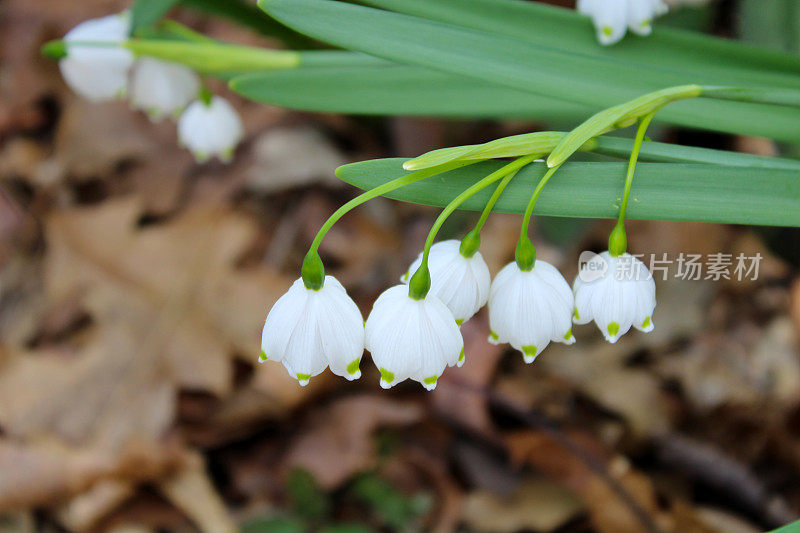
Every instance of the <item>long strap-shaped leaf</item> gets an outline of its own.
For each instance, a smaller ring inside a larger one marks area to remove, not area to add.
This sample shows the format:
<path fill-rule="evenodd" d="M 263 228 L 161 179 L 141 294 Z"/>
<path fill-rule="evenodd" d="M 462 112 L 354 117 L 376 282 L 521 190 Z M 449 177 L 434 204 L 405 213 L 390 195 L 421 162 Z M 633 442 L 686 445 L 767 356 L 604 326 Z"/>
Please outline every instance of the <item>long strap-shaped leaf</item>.
<path fill-rule="evenodd" d="M 517 0 L 362 0 L 363 3 L 398 12 L 506 36 L 535 44 L 553 47 L 576 54 L 614 59 L 648 68 L 655 67 L 694 74 L 727 76 L 751 85 L 787 86 L 799 87 L 800 57 L 786 53 L 672 28 L 666 28 L 656 25 L 653 34 L 644 39 L 631 34 L 616 46 L 606 47 L 597 44 L 589 19 L 573 10 L 555 7 L 541 3 Z"/>
<path fill-rule="evenodd" d="M 231 88 L 250 99 L 283 107 L 303 110 L 360 114 L 395 115 L 401 114 L 459 117 L 507 117 L 543 120 L 579 120 L 591 115 L 593 107 L 527 93 L 492 83 L 418 67 L 401 65 L 389 66 L 342 66 L 320 67 L 308 66 L 308 60 L 316 61 L 318 52 L 301 53 L 301 67 L 288 70 L 254 73 L 235 77 L 230 84 Z M 789 134 L 794 135 L 797 128 L 793 125 Z"/>
<path fill-rule="evenodd" d="M 759 169 L 700 164 L 640 163 L 637 167 L 627 218 L 661 220 L 687 220 L 722 223 L 783 226 L 800 226 L 800 181 L 797 170 L 777 169 Z M 536 206 L 535 214 L 541 215 L 598 218 L 615 218 L 618 213 L 618 203 L 625 179 L 626 163 L 566 163 L 545 189 Z M 475 182 L 494 171 L 505 163 L 498 161 L 488 161 L 434 176 L 386 195 L 394 199 L 427 205 L 444 206 Z M 362 189 L 369 189 L 403 175 L 402 164 L 406 159 L 381 159 L 346 165 L 336 170 L 339 178 Z M 496 207 L 497 212 L 523 213 L 532 191 L 546 170 L 544 163 L 536 163 L 524 168 L 507 188 Z M 492 192 L 485 189 L 463 204 L 462 209 L 482 210 Z"/>
<path fill-rule="evenodd" d="M 654 89 L 686 83 L 719 84 L 718 76 L 708 75 L 702 79 L 678 73 L 665 74 L 657 70 L 634 68 L 619 60 L 583 56 L 498 35 L 409 16 L 327 0 L 262 0 L 260 5 L 278 20 L 305 33 L 342 47 L 364 52 L 402 63 L 418 65 L 459 75 L 467 75 L 518 89 L 597 108 L 605 108 Z M 800 132 L 792 132 L 794 125 L 800 121 L 800 109 L 777 109 L 770 106 L 718 101 L 686 101 L 672 105 L 658 117 L 674 123 L 722 131 L 744 133 L 796 140 L 800 138 Z"/>

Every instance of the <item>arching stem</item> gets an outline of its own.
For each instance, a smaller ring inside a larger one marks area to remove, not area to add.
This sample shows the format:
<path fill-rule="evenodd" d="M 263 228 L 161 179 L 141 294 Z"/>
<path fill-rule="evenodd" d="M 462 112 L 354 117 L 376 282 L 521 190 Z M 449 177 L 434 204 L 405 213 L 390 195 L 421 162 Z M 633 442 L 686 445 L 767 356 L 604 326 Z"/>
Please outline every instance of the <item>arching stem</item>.
<path fill-rule="evenodd" d="M 489 185 L 510 175 L 516 174 L 520 169 L 538 158 L 540 153 L 521 157 L 497 170 L 479 181 L 461 193 L 445 207 L 434 223 L 427 237 L 420 266 L 409 281 L 409 296 L 414 299 L 424 299 L 430 288 L 430 274 L 427 266 L 430 249 L 441 227 L 449 216 L 462 204 L 469 198 Z"/>
<path fill-rule="evenodd" d="M 520 238 L 517 245 L 515 253 L 515 259 L 520 269 L 524 271 L 529 271 L 533 268 L 536 258 L 536 251 L 535 247 L 527 235 L 534 207 L 545 186 L 562 164 L 557 164 L 556 166 L 549 168 L 537 185 L 530 199 L 524 215 L 520 233 Z"/>
<path fill-rule="evenodd" d="M 642 117 L 640 120 L 629 162 L 624 190 L 617 223 L 609 238 L 609 251 L 612 256 L 617 257 L 627 252 L 627 238 L 624 226 L 624 222 L 626 214 L 636 166 L 641 148 L 645 138 L 646 131 L 655 113 L 651 113 Z"/>
<path fill-rule="evenodd" d="M 347 213 L 356 207 L 372 199 L 429 177 L 472 164 L 478 161 L 456 161 L 439 166 L 410 173 L 390 181 L 363 193 L 345 204 L 335 211 L 326 221 L 316 235 L 305 257 L 301 271 L 305 286 L 309 289 L 318 290 L 322 288 L 324 281 L 324 267 L 318 253 L 318 249 L 323 239 L 332 226 Z"/>

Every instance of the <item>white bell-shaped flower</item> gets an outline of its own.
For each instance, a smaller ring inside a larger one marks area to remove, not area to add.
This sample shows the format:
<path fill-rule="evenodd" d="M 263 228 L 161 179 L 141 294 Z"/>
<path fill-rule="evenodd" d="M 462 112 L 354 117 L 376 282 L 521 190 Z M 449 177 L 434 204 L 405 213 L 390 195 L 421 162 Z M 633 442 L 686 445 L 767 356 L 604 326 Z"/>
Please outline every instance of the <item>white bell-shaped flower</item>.
<path fill-rule="evenodd" d="M 278 300 L 269 312 L 263 329 L 260 362 L 270 360 L 282 362 L 289 374 L 303 386 L 329 366 L 333 373 L 351 380 L 359 378 L 361 374 L 359 367 L 364 348 L 364 325 L 362 316 L 357 306 L 347 294 L 344 288 L 334 277 L 326 276 L 322 288 L 315 291 L 305 287 L 302 278 L 295 281 L 287 293 Z"/>
<path fill-rule="evenodd" d="M 387 290 L 379 296 L 366 322 L 366 347 L 381 374 L 380 385 L 385 389 L 409 378 L 420 383 L 428 390 L 434 389 L 440 376 L 448 366 L 460 366 L 464 363 L 463 338 L 452 314 L 445 304 L 430 292 L 424 299 L 416 300 L 409 297 L 407 285 L 398 285 Z"/>
<path fill-rule="evenodd" d="M 656 292 L 655 283 L 647 267 L 638 258 L 626 253 L 615 257 L 606 251 L 583 262 L 574 284 L 575 305 L 574 320 L 575 324 L 585 324 L 593 320 L 608 341 L 614 343 L 632 327 L 644 332 L 652 331 L 654 327 L 653 314 L 656 303 Z"/>
<path fill-rule="evenodd" d="M 576 342 L 571 330 L 571 321 L 574 305 L 573 294 L 568 284 L 558 270 L 547 262 L 536 260 L 531 271 L 522 271 L 515 261 L 509 264 L 501 270 L 492 283 L 489 301 L 489 316 L 491 333 L 488 341 L 494 344 L 508 343 L 516 349 L 522 351 L 525 363 L 532 363 L 539 354 L 553 341 L 571 344 Z"/>
<path fill-rule="evenodd" d="M 114 47 L 113 44 L 123 42 L 128 39 L 131 24 L 129 13 L 124 13 L 84 21 L 68 32 L 64 37 L 66 56 L 59 60 L 59 68 L 66 82 L 75 92 L 88 99 L 96 102 L 117 99 L 125 96 L 127 91 L 129 71 L 134 61 L 133 52 L 121 47 Z M 81 43 L 103 43 L 111 46 L 81 46 Z"/>
<path fill-rule="evenodd" d="M 668 9 L 667 4 L 661 0 L 578 0 L 577 9 L 582 13 L 591 17 L 596 28 L 598 41 L 602 44 L 607 45 L 613 44 L 621 40 L 628 29 L 640 35 L 648 35 L 652 30 L 652 23 L 655 17 L 664 14 Z"/>
<path fill-rule="evenodd" d="M 178 119 L 178 135 L 180 143 L 191 151 L 199 163 L 215 156 L 224 162 L 229 162 L 232 158 L 234 151 L 244 134 L 242 123 L 239 115 L 230 103 L 225 99 L 214 95 L 208 103 L 198 100 L 190 104 Z"/>
<path fill-rule="evenodd" d="M 167 115 L 177 116 L 190 102 L 196 98 L 200 89 L 200 80 L 197 74 L 187 67 L 177 63 L 169 62 L 146 57 L 137 61 L 133 68 L 130 85 L 130 99 L 133 107 L 145 111 L 153 121 L 157 121 Z"/>
<path fill-rule="evenodd" d="M 473 316 L 487 302 L 491 280 L 490 272 L 480 252 L 476 252 L 469 259 L 460 253 L 461 242 L 457 240 L 447 240 L 433 245 L 430 250 L 428 263 L 431 279 L 431 293 L 438 297 L 450 310 L 459 325 Z M 422 260 L 421 253 L 400 280 L 404 283 L 408 283 L 410 276 L 420 267 Z"/>

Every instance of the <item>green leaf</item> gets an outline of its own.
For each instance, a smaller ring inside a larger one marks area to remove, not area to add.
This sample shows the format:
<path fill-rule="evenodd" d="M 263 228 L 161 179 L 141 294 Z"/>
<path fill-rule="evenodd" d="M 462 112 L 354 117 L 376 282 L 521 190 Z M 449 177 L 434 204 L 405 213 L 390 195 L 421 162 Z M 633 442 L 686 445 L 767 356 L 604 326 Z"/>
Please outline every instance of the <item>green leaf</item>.
<path fill-rule="evenodd" d="M 771 532 L 772 533 L 800 533 L 800 520 L 786 525 Z"/>
<path fill-rule="evenodd" d="M 759 169 L 782 169 L 800 171 L 800 160 L 771 157 L 766 157 L 734 152 L 684 146 L 650 141 L 642 144 L 640 155 L 640 160 L 644 162 L 681 163 L 701 163 L 733 167 L 746 167 L 755 171 Z M 591 150 L 595 153 L 625 159 L 629 158 L 633 145 L 630 139 L 605 136 L 596 139 L 596 146 Z"/>
<path fill-rule="evenodd" d="M 131 34 L 136 35 L 139 30 L 150 27 L 160 20 L 175 4 L 178 0 L 137 0 L 131 7 Z"/>
<path fill-rule="evenodd" d="M 481 160 L 499 158 L 517 157 L 533 153 L 548 153 L 566 136 L 567 132 L 536 132 L 497 139 L 483 144 L 444 148 L 432 151 L 407 161 L 404 165 L 406 170 L 420 170 L 442 165 L 457 160 Z M 800 170 L 800 160 L 758 156 L 749 154 L 646 141 L 641 147 L 640 160 L 647 162 L 664 162 L 703 163 L 727 166 L 740 166 L 752 168 L 768 168 Z M 633 140 L 607 136 L 602 136 L 587 143 L 581 149 L 598 154 L 628 160 L 633 148 Z"/>
<path fill-rule="evenodd" d="M 800 182 L 797 178 L 797 170 L 781 169 L 759 169 L 702 164 L 640 163 L 637 167 L 628 214 L 630 219 L 671 220 L 689 220 L 722 223 L 785 226 L 800 226 Z M 536 206 L 535 215 L 599 218 L 615 218 L 618 213 L 618 203 L 624 187 L 627 162 L 565 163 L 544 190 Z M 388 194 L 389 198 L 427 205 L 444 206 L 472 184 L 506 164 L 498 161 L 487 161 L 437 175 Z M 369 189 L 405 174 L 402 165 L 405 159 L 382 159 L 346 165 L 337 169 L 337 177 L 362 189 Z M 496 207 L 497 212 L 523 213 L 534 188 L 546 170 L 545 163 L 536 163 L 523 168 L 507 188 Z M 482 210 L 491 193 L 491 187 L 468 199 L 461 208 L 470 210 Z"/>
<path fill-rule="evenodd" d="M 365 526 L 359 525 L 342 524 L 325 527 L 318 532 L 320 533 L 374 533 L 375 530 L 369 528 Z"/>
<path fill-rule="evenodd" d="M 287 487 L 295 514 L 309 521 L 320 521 L 329 515 L 331 508 L 330 498 L 318 485 L 312 474 L 305 470 L 301 469 L 293 469 L 290 474 L 287 483 Z"/>
<path fill-rule="evenodd" d="M 401 0 L 362 0 L 363 3 L 402 13 L 506 36 L 534 44 L 554 47 L 577 54 L 614 59 L 647 68 L 671 69 L 704 76 L 710 73 L 740 78 L 747 76 L 750 85 L 798 86 L 796 74 L 800 66 L 800 60 L 797 56 L 677 29 L 666 28 L 656 22 L 653 34 L 644 38 L 629 34 L 621 43 L 610 47 L 598 46 L 590 20 L 574 10 L 556 7 L 537 2 L 524 2 L 517 0 Z M 762 10 L 766 10 L 762 0 L 753 0 Z M 791 0 L 776 0 L 773 4 L 784 2 L 796 3 Z"/>
<path fill-rule="evenodd" d="M 315 65 L 321 65 L 319 52 L 306 52 L 302 54 L 300 68 L 276 72 L 247 74 L 233 79 L 230 86 L 240 94 L 253 100 L 289 108 L 312 111 L 388 115 L 429 115 L 459 117 L 511 117 L 544 120 L 565 120 L 576 121 L 591 114 L 592 108 L 586 106 L 531 94 L 487 82 L 411 66 L 398 65 L 306 66 L 310 62 Z M 354 60 L 363 56 L 352 54 Z"/>
<path fill-rule="evenodd" d="M 713 73 L 691 73 L 631 64 L 605 56 L 589 56 L 520 40 L 506 36 L 384 11 L 327 0 L 261 0 L 260 6 L 279 20 L 303 32 L 341 47 L 371 54 L 397 62 L 421 66 L 458 75 L 467 75 L 527 92 L 589 106 L 596 110 L 603 109 L 651 91 L 682 84 L 729 85 L 748 84 L 752 82 Z M 764 105 L 712 100 L 692 100 L 672 104 L 659 115 L 660 119 L 677 124 L 729 132 L 766 136 L 786 140 L 800 140 L 800 131 L 796 126 L 800 117 L 800 109 L 785 109 Z M 547 24 L 530 19 L 528 31 L 535 33 Z"/>
<path fill-rule="evenodd" d="M 248 1 L 242 0 L 178 0 L 183 4 L 210 14 L 226 17 L 232 21 L 250 28 L 264 35 L 276 37 L 291 47 L 298 48 L 307 47 L 314 42 L 293 31 L 271 18 Z"/>
<path fill-rule="evenodd" d="M 243 533 L 304 533 L 308 530 L 305 524 L 301 521 L 297 519 L 273 517 L 254 520 L 244 524 L 240 530 Z"/>
<path fill-rule="evenodd" d="M 371 507 L 376 516 L 388 527 L 400 531 L 414 529 L 409 527 L 415 519 L 426 512 L 430 506 L 430 500 L 424 495 L 416 495 L 408 496 L 400 492 L 387 481 L 374 474 L 365 474 L 354 481 L 350 490 L 358 498 Z"/>
<path fill-rule="evenodd" d="M 795 53 L 800 53 L 800 4 L 794 0 L 774 0 L 767 2 L 760 0 L 741 0 L 738 4 L 739 12 L 735 18 L 738 23 L 741 37 L 746 41 L 769 47 L 776 50 L 783 50 Z"/>

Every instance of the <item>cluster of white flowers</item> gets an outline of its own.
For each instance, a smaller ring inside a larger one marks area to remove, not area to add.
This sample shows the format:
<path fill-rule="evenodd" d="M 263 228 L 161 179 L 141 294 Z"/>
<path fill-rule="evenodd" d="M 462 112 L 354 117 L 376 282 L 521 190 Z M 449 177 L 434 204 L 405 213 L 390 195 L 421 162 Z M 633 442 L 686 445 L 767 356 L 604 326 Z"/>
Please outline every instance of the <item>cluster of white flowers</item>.
<path fill-rule="evenodd" d="M 183 65 L 151 58 L 135 58 L 131 51 L 121 46 L 129 37 L 131 29 L 130 13 L 125 12 L 82 22 L 64 36 L 65 56 L 59 60 L 59 67 L 66 82 L 75 92 L 95 103 L 128 97 L 132 107 L 146 112 L 154 122 L 168 116 L 178 119 L 178 134 L 180 142 L 190 150 L 199 162 L 215 156 L 224 161 L 229 160 L 243 136 L 243 127 L 239 115 L 227 101 L 220 97 L 202 98 L 200 78 L 194 71 Z"/>
<path fill-rule="evenodd" d="M 653 20 L 658 16 L 665 14 L 668 10 L 667 4 L 661 0 L 578 0 L 577 7 L 578 11 L 591 17 L 597 32 L 598 41 L 604 45 L 610 45 L 618 42 L 625 36 L 627 29 L 642 36 L 651 34 Z"/>
<path fill-rule="evenodd" d="M 351 380 L 360 377 L 359 363 L 364 349 L 368 350 L 380 374 L 380 385 L 386 389 L 407 379 L 415 380 L 431 391 L 446 367 L 463 365 L 465 360 L 464 345 L 459 326 L 488 303 L 490 328 L 489 341 L 495 344 L 507 343 L 521 352 L 526 363 L 532 363 L 551 341 L 573 344 L 572 323 L 583 324 L 593 320 L 608 341 L 614 342 L 632 327 L 645 331 L 653 330 L 652 314 L 656 305 L 655 284 L 643 263 L 626 253 L 615 257 L 608 252 L 596 256 L 595 262 L 606 261 L 602 276 L 589 275 L 581 269 L 572 289 L 557 269 L 547 262 L 536 260 L 527 271 L 515 261 L 505 266 L 492 281 L 487 265 L 479 252 L 467 253 L 459 241 L 449 240 L 432 245 L 428 260 L 430 290 L 416 300 L 409 285 L 401 284 L 388 289 L 378 297 L 365 324 L 355 304 L 335 278 L 326 275 L 320 289 L 310 288 L 299 278 L 269 312 L 262 334 L 262 360 L 282 361 L 291 375 L 304 385 L 327 366 L 336 374 Z M 421 255 L 400 280 L 414 285 L 414 275 L 424 263 Z M 624 265 L 626 275 L 619 275 Z"/>

